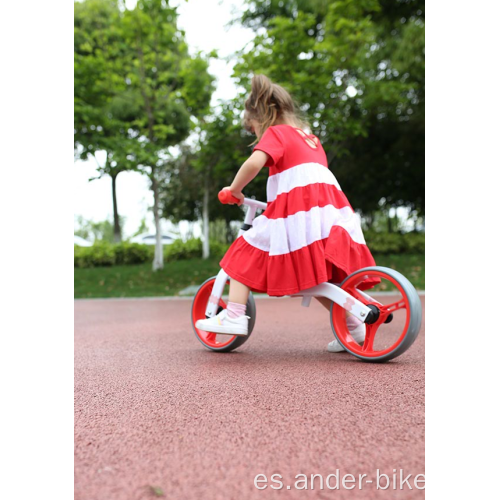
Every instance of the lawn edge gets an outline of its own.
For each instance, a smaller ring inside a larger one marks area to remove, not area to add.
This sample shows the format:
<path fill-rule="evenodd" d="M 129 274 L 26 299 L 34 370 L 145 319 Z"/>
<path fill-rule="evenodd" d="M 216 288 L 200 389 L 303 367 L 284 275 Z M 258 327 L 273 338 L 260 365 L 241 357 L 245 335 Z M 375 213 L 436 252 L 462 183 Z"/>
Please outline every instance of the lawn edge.
<path fill-rule="evenodd" d="M 114 301 L 112 300 L 121 301 L 135 301 L 139 300 L 143 301 L 162 300 L 176 300 L 180 301 L 185 300 L 191 300 L 195 297 L 194 296 L 170 296 L 148 297 L 104 297 L 82 298 L 74 298 L 74 301 Z M 291 298 L 290 296 L 278 297 L 274 297 L 263 294 L 254 294 L 255 299 L 287 299 Z M 389 296 L 394 294 L 389 292 L 375 292 L 370 295 L 375 296 Z M 425 296 L 425 290 L 417 290 L 418 296 Z"/>

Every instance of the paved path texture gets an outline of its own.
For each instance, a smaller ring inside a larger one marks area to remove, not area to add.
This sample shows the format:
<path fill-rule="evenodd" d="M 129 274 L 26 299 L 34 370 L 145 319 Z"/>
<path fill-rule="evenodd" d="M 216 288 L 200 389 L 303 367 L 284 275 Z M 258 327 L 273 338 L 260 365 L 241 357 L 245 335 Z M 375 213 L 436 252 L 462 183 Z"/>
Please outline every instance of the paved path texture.
<path fill-rule="evenodd" d="M 326 353 L 326 344 L 333 338 L 326 310 L 314 302 L 309 309 L 300 307 L 299 299 L 257 299 L 257 323 L 250 340 L 236 352 L 224 354 L 207 351 L 196 339 L 190 325 L 190 300 L 93 300 L 75 302 L 75 500 L 134 500 L 161 498 L 181 500 L 305 498 L 333 499 L 401 499 L 424 498 L 424 491 L 414 489 L 414 476 L 424 473 L 424 326 L 415 344 L 403 356 L 385 364 L 367 364 L 350 355 Z M 413 488 L 399 489 L 401 469 Z M 382 488 L 386 485 L 385 473 L 391 482 L 387 489 L 376 489 L 377 468 Z M 323 475 L 323 490 L 318 476 L 311 490 L 310 474 Z M 348 475 L 344 488 L 341 482 L 346 473 L 354 476 L 355 484 Z M 305 484 L 300 473 L 308 477 L 307 490 L 301 489 Z M 267 488 L 258 490 L 253 480 L 260 473 L 258 486 Z M 340 480 L 339 489 L 328 489 L 336 487 L 336 474 Z M 363 473 L 362 486 L 359 490 L 359 478 Z"/>

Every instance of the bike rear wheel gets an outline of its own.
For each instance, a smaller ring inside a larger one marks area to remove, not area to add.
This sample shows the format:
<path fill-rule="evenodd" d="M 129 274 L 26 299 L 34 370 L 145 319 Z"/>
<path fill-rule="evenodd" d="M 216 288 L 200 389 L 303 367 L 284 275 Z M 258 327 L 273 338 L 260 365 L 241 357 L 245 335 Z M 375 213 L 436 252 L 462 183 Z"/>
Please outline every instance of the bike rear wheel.
<path fill-rule="evenodd" d="M 254 328 L 256 316 L 256 305 L 252 293 L 250 293 L 247 305 L 246 314 L 250 317 L 248 327 L 248 335 L 244 336 L 237 336 L 223 335 L 210 332 L 206 332 L 195 327 L 196 321 L 206 318 L 205 311 L 212 292 L 216 277 L 214 276 L 206 280 L 199 288 L 194 298 L 191 313 L 192 324 L 197 338 L 207 349 L 218 352 L 229 352 L 243 345 L 249 338 Z M 219 308 L 217 313 L 226 308 L 226 302 L 221 298 L 219 302 Z M 228 279 L 226 289 L 229 283 Z"/>
<path fill-rule="evenodd" d="M 422 312 L 420 298 L 412 284 L 400 273 L 392 269 L 378 266 L 361 269 L 350 275 L 339 286 L 355 298 L 371 308 L 376 319 L 372 324 L 365 323 L 366 329 L 366 336 L 364 342 L 360 345 L 352 337 L 347 326 L 348 312 L 337 304 L 333 303 L 331 307 L 331 324 L 334 335 L 343 347 L 349 352 L 360 359 L 370 362 L 384 362 L 401 355 L 412 345 L 418 335 L 421 325 Z M 380 279 L 379 284 L 363 293 L 363 284 L 374 279 Z M 383 292 L 374 296 L 369 295 L 374 292 Z"/>

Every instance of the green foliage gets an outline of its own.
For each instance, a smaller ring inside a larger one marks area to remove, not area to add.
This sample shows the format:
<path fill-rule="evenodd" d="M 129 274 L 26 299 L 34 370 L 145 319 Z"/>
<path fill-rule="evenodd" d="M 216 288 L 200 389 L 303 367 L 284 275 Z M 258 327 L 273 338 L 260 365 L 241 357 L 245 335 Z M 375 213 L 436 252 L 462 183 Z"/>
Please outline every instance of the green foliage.
<path fill-rule="evenodd" d="M 144 263 L 150 261 L 154 253 L 154 246 L 135 243 L 125 242 L 114 244 L 104 241 L 99 241 L 90 247 L 83 247 L 75 246 L 74 261 L 75 267 L 80 268 L 99 267 L 117 265 L 131 265 Z M 397 254 L 423 254 L 425 250 L 425 233 L 382 233 L 371 231 L 365 231 L 365 240 L 372 253 L 380 255 Z M 202 243 L 200 239 L 193 238 L 184 242 L 179 239 L 163 248 L 164 257 L 167 262 L 202 258 Z M 210 240 L 210 256 L 219 259 L 223 257 L 230 245 L 219 241 Z"/>
<path fill-rule="evenodd" d="M 171 262 L 178 260 L 185 260 L 199 258 L 202 256 L 202 240 L 193 238 L 184 242 L 181 240 L 176 240 L 169 246 L 165 247 L 164 254 L 166 260 Z M 213 257 L 217 257 L 222 258 L 230 245 L 211 240 L 210 243 L 210 255 Z"/>
<path fill-rule="evenodd" d="M 165 247 L 164 252 L 165 259 L 168 261 L 183 260 L 189 259 L 197 257 L 201 257 L 202 249 L 202 244 L 200 239 L 191 239 L 184 242 L 180 239 L 173 242 L 173 243 Z"/>
<path fill-rule="evenodd" d="M 169 167 L 169 147 L 178 144 L 188 136 L 195 120 L 207 114 L 213 87 L 213 78 L 208 72 L 208 58 L 198 54 L 190 56 L 183 32 L 177 27 L 177 11 L 167 0 L 139 0 L 133 9 L 128 9 L 114 0 L 86 0 L 75 4 L 75 155 L 85 158 L 99 150 L 107 151 L 105 164 L 99 166 L 100 174 L 109 174 L 114 178 L 124 169 L 139 170 L 150 177 L 154 198 L 153 211 L 157 227 L 159 223 L 158 176 Z M 161 266 L 160 259 L 154 265 Z"/>
<path fill-rule="evenodd" d="M 425 233 L 408 233 L 404 235 L 405 253 L 412 254 L 425 254 Z"/>
<path fill-rule="evenodd" d="M 423 254 L 425 251 L 425 234 L 421 233 L 413 232 L 401 234 L 402 233 L 396 233 L 365 231 L 364 235 L 367 244 L 371 252 L 375 254 Z"/>
<path fill-rule="evenodd" d="M 232 225 L 228 221 L 221 219 L 217 219 L 215 220 L 211 220 L 209 225 L 210 227 L 210 242 L 214 241 L 219 242 L 225 244 L 232 243 L 236 239 L 241 223 L 236 226 Z M 233 210 L 229 210 L 230 214 L 234 217 L 235 213 Z"/>
<path fill-rule="evenodd" d="M 139 226 L 137 230 L 134 232 L 132 236 L 137 236 L 142 234 L 148 231 L 148 226 L 146 220 L 146 218 L 142 218 Z"/>
<path fill-rule="evenodd" d="M 74 246 L 74 267 L 80 268 L 110 266 L 114 265 L 116 261 L 114 245 L 105 241 L 99 241 L 94 243 L 91 247 L 84 247 Z"/>
<path fill-rule="evenodd" d="M 240 166 L 252 152 L 250 145 L 253 139 L 241 126 L 240 112 L 236 103 L 225 103 L 218 107 L 215 114 L 201 123 L 198 132 L 199 141 L 193 146 L 184 146 L 179 157 L 170 161 L 169 168 L 162 177 L 160 198 L 163 216 L 175 221 L 184 220 L 199 220 L 202 215 L 203 192 L 206 188 L 209 193 L 209 211 L 211 220 L 221 219 L 228 222 L 237 218 L 235 211 L 219 203 L 217 196 L 218 191 L 231 183 Z M 266 172 L 264 170 L 252 183 L 245 194 L 252 195 L 265 200 Z"/>
<path fill-rule="evenodd" d="M 74 267 L 81 268 L 99 267 L 117 265 L 131 265 L 144 263 L 150 261 L 154 254 L 154 246 L 135 243 L 125 242 L 114 244 L 104 241 L 99 241 L 90 247 L 74 246 Z M 165 261 L 170 262 L 200 258 L 202 254 L 202 244 L 201 240 L 192 238 L 184 242 L 181 240 L 176 240 L 170 245 L 164 246 L 163 250 Z M 210 243 L 211 247 L 211 256 L 217 258 L 221 258 L 227 250 L 229 245 L 214 241 Z"/>
<path fill-rule="evenodd" d="M 379 209 L 379 200 L 385 199 L 385 207 L 408 206 L 419 213 L 424 211 L 424 0 L 393 1 L 385 0 L 339 0 L 334 2 L 295 0 L 284 2 L 276 0 L 248 0 L 241 22 L 256 31 L 254 43 L 244 52 L 235 68 L 235 77 L 248 91 L 251 74 L 262 72 L 289 89 L 308 114 L 313 130 L 322 140 L 330 166 L 354 207 L 366 213 Z"/>
<path fill-rule="evenodd" d="M 173 176 L 164 179 L 162 191 L 162 210 L 168 216 L 193 220 L 200 219 L 203 193 L 208 188 L 210 203 L 209 210 L 211 219 L 236 220 L 235 211 L 217 203 L 217 191 L 231 182 L 238 168 L 251 153 L 249 146 L 253 139 L 241 128 L 241 113 L 252 75 L 260 71 L 287 88 L 298 101 L 309 119 L 313 130 L 320 138 L 327 154 L 329 164 L 354 207 L 369 218 L 373 218 L 373 212 L 381 210 L 387 213 L 391 207 L 408 206 L 416 216 L 424 213 L 424 8 L 422 0 L 395 1 L 381 0 L 340 0 L 333 2 L 322 0 L 249 0 L 240 22 L 255 31 L 254 42 L 241 52 L 233 75 L 246 91 L 232 101 L 223 103 L 200 125 L 198 145 L 184 149 L 181 157 L 172 163 Z M 266 170 L 248 185 L 245 194 L 265 199 Z"/>
<path fill-rule="evenodd" d="M 88 240 L 94 240 L 105 241 L 112 244 L 114 240 L 114 231 L 113 224 L 110 220 L 98 221 L 96 222 L 91 220 L 87 220 L 80 216 L 76 217 L 77 228 L 74 232 L 74 234 Z M 123 224 L 124 218 L 120 217 L 120 223 Z"/>
<path fill-rule="evenodd" d="M 214 257 L 221 258 L 224 256 L 228 249 L 230 245 L 231 244 L 225 243 L 223 243 L 219 241 L 211 240 L 210 243 L 210 255 Z"/>
<path fill-rule="evenodd" d="M 208 59 L 198 54 L 190 57 L 184 38 L 184 34 L 177 26 L 177 12 L 168 2 L 160 0 L 139 0 L 135 8 L 123 12 L 120 26 L 123 43 L 129 49 L 122 59 L 124 67 L 124 77 L 127 83 L 123 98 L 133 103 L 123 107 L 122 113 L 135 137 L 140 137 L 142 141 L 135 141 L 133 155 L 138 164 L 144 167 L 159 168 L 167 165 L 166 159 L 168 146 L 174 145 L 186 138 L 192 127 L 191 119 L 203 116 L 207 111 L 213 89 L 213 78 L 208 72 Z M 130 109 L 136 109 L 137 113 L 131 114 Z"/>
<path fill-rule="evenodd" d="M 127 265 L 138 264 L 149 261 L 153 258 L 154 250 L 152 246 L 137 243 L 123 242 L 113 246 L 115 257 L 115 263 L 118 265 Z"/>
<path fill-rule="evenodd" d="M 120 110 L 124 107 L 129 108 L 130 104 L 123 97 L 127 89 L 124 73 L 125 50 L 120 25 L 122 14 L 116 0 L 88 0 L 74 3 L 74 109 L 75 155 L 80 158 L 88 158 L 100 150 L 107 152 L 104 164 L 99 165 L 100 174 L 115 176 L 120 172 L 134 166 L 127 160 L 127 151 L 130 146 L 130 137 L 127 124 L 122 118 Z"/>
<path fill-rule="evenodd" d="M 254 41 L 239 54 L 233 77 L 246 91 L 235 99 L 208 109 L 214 82 L 207 69 L 210 55 L 189 54 L 182 30 L 177 27 L 177 10 L 164 0 L 139 0 L 133 9 L 124 8 L 119 0 L 86 0 L 75 4 L 75 145 L 77 156 L 93 155 L 98 149 L 107 151 L 106 159 L 100 168 L 101 173 L 113 176 L 123 169 L 138 169 L 150 177 L 155 195 L 155 219 L 162 217 L 175 221 L 201 219 L 203 194 L 208 191 L 210 219 L 227 222 L 242 218 L 241 208 L 220 205 L 216 192 L 230 183 L 241 164 L 250 155 L 253 138 L 241 128 L 241 113 L 252 74 L 262 72 L 291 91 L 309 118 L 313 132 L 322 140 L 330 166 L 354 208 L 361 211 L 366 221 L 377 221 L 379 211 L 387 214 L 391 207 L 408 206 L 415 217 L 424 215 L 424 106 L 425 102 L 424 29 L 424 0 L 289 0 L 247 0 L 240 22 L 255 31 Z M 405 243 L 398 235 L 386 237 L 374 233 L 374 245 L 385 252 L 423 251 L 423 237 L 405 235 Z M 246 195 L 264 199 L 268 171 L 264 170 L 245 190 Z M 169 151 L 170 146 L 179 144 L 194 130 L 194 145 L 181 145 L 181 156 L 173 157 Z M 193 243 L 193 249 L 179 248 L 180 254 L 194 255 L 198 251 Z M 166 249 L 171 258 L 179 258 L 173 249 Z"/>
<path fill-rule="evenodd" d="M 75 298 L 104 297 L 152 297 L 178 295 L 179 291 L 189 286 L 199 285 L 209 277 L 216 275 L 219 270 L 219 259 L 215 256 L 205 260 L 197 259 L 166 262 L 163 270 L 154 273 L 148 264 L 79 269 L 75 269 Z M 425 289 L 425 261 L 423 254 L 390 254 L 388 255 L 375 255 L 375 259 L 378 265 L 396 269 L 408 278 L 416 288 L 421 290 Z"/>
<path fill-rule="evenodd" d="M 147 263 L 136 265 L 78 269 L 74 269 L 75 281 L 75 297 L 87 298 L 94 297 L 135 297 L 177 295 L 180 290 L 192 285 L 199 285 L 207 278 L 216 274 L 220 268 L 219 259 L 215 258 L 198 259 L 174 261 L 165 263 L 164 269 L 156 272 L 152 271 L 151 266 Z"/>

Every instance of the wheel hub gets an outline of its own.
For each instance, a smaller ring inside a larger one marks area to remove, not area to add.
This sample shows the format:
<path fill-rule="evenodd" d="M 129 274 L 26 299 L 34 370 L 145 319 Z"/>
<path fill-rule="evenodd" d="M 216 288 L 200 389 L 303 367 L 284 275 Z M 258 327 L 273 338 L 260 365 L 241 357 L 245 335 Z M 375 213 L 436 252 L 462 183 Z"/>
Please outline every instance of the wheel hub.
<path fill-rule="evenodd" d="M 368 304 L 367 306 L 370 310 L 365 321 L 366 324 L 372 324 L 378 321 L 378 320 L 380 316 L 380 310 L 376 305 L 372 304 Z"/>

